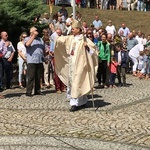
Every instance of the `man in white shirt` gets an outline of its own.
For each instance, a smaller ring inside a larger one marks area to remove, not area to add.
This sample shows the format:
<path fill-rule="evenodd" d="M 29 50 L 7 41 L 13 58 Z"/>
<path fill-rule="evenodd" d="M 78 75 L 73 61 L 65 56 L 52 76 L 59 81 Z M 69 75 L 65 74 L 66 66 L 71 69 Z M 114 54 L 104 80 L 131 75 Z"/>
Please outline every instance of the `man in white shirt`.
<path fill-rule="evenodd" d="M 5 42 L 9 42 L 8 46 L 7 47 L 7 51 L 3 57 L 4 69 L 4 70 L 6 74 L 6 88 L 9 89 L 10 89 L 10 84 L 13 74 L 13 69 L 12 58 L 13 60 L 15 50 L 11 42 L 9 41 L 8 40 L 8 36 L 7 32 L 3 31 L 2 33 L 1 31 L 1 39 Z"/>
<path fill-rule="evenodd" d="M 142 32 L 139 30 L 136 37 L 135 37 L 139 44 L 144 44 L 144 41 L 142 36 Z"/>

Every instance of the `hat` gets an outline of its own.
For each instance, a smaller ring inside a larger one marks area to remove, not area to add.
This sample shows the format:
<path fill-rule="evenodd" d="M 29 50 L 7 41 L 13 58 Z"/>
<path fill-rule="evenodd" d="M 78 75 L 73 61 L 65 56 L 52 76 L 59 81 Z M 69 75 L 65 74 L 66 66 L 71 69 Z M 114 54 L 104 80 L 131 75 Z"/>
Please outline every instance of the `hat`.
<path fill-rule="evenodd" d="M 113 21 L 110 20 L 107 22 L 111 23 Z"/>
<path fill-rule="evenodd" d="M 76 20 L 74 19 L 72 23 L 72 28 L 81 28 L 81 24 Z"/>

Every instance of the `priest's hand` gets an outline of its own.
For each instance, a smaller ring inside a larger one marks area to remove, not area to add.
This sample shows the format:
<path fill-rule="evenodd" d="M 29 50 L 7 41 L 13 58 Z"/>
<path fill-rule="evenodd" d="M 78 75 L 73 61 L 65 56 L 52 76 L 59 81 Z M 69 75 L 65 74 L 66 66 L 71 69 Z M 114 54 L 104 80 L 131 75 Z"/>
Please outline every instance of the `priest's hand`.
<path fill-rule="evenodd" d="M 90 50 L 87 44 L 87 42 L 84 42 L 85 50 L 89 51 Z"/>

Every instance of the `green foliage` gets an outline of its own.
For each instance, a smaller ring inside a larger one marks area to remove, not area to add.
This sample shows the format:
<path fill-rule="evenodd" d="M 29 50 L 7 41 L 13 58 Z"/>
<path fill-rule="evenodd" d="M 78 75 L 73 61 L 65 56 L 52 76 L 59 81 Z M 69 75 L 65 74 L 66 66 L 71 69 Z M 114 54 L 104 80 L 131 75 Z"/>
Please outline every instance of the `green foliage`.
<path fill-rule="evenodd" d="M 46 5 L 44 5 L 42 0 L 1 0 L 0 3 L 0 28 L 1 30 L 5 30 L 10 33 L 10 32 L 19 31 L 24 31 L 28 30 L 29 27 L 35 25 L 39 26 L 39 24 L 37 24 L 34 22 L 34 18 L 37 16 L 38 16 L 44 12 L 48 11 L 48 9 Z"/>
<path fill-rule="evenodd" d="M 33 26 L 35 26 L 40 29 L 44 28 L 44 26 L 34 21 L 37 16 L 39 16 L 45 12 L 48 12 L 48 6 L 43 4 L 43 0 L 0 0 L 0 32 L 3 31 L 7 31 L 9 36 L 9 39 L 13 44 L 16 49 L 17 42 L 19 41 L 19 37 L 22 32 L 28 32 L 30 27 Z M 17 53 L 15 53 L 15 58 L 14 56 L 13 62 L 17 63 Z"/>

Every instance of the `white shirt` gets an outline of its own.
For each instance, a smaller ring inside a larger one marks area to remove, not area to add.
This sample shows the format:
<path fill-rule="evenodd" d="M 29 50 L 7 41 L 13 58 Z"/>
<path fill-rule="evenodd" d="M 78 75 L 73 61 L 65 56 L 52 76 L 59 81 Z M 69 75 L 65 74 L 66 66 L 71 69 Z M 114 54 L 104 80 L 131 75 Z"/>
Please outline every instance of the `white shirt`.
<path fill-rule="evenodd" d="M 26 56 L 26 48 L 22 42 L 18 42 L 17 47 L 18 52 L 22 52 L 22 54 Z M 20 55 L 17 55 L 19 56 L 17 57 L 22 59 Z"/>
<path fill-rule="evenodd" d="M 22 52 L 22 54 L 26 55 L 26 49 L 25 45 L 21 42 L 18 42 L 17 46 L 17 50 L 21 52 Z"/>
<path fill-rule="evenodd" d="M 67 23 L 71 25 L 72 21 L 71 18 L 67 18 L 66 23 Z"/>
<path fill-rule="evenodd" d="M 119 51 L 118 54 L 118 62 L 120 66 L 121 64 L 121 51 Z"/>
<path fill-rule="evenodd" d="M 136 38 L 139 44 L 143 44 L 144 46 L 144 41 L 142 37 L 139 37 L 138 35 L 134 38 Z"/>
<path fill-rule="evenodd" d="M 147 39 L 145 37 L 143 40 L 143 45 L 146 45 L 147 41 Z"/>
<path fill-rule="evenodd" d="M 115 26 L 114 25 L 110 26 L 108 26 L 110 25 L 106 26 L 106 29 L 107 33 L 111 33 L 113 37 L 114 37 L 114 36 L 116 32 Z"/>
<path fill-rule="evenodd" d="M 131 56 L 137 58 L 140 56 L 139 53 L 139 52 L 144 50 L 144 48 L 143 44 L 138 44 L 132 48 L 129 52 L 129 56 Z"/>

